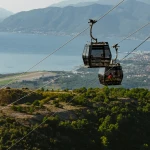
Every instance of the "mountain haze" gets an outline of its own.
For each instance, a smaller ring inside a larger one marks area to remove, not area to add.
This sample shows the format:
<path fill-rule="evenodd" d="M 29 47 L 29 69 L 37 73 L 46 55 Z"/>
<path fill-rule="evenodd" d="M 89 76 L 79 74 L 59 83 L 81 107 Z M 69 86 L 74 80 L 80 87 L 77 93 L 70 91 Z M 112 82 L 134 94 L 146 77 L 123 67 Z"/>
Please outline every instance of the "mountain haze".
<path fill-rule="evenodd" d="M 95 19 L 100 17 L 114 6 L 109 5 L 93 4 L 92 5 L 79 7 L 68 6 L 63 8 L 55 7 L 48 7 L 43 9 L 39 9 L 33 10 L 26 12 L 21 12 L 11 16 L 4 20 L 0 25 L 0 31 L 18 32 L 33 33 L 45 33 L 49 34 L 55 32 L 63 32 L 68 34 L 80 32 L 81 31 L 88 26 L 88 20 L 91 18 Z M 150 5 L 139 1 L 133 0 L 126 1 L 116 9 L 108 15 L 95 25 L 94 30 L 95 33 L 108 36 L 111 35 L 117 35 L 121 36 L 126 35 L 132 31 L 149 22 L 150 20 Z M 140 32 L 139 31 L 139 36 L 144 36 L 148 34 L 150 30 L 149 28 L 146 28 Z"/>
<path fill-rule="evenodd" d="M 59 2 L 52 5 L 50 6 L 55 7 L 60 7 L 73 6 L 80 5 L 81 7 L 80 3 L 87 5 L 88 3 L 88 5 L 93 4 L 97 2 L 97 0 L 91 0 L 93 1 L 89 0 L 81 0 L 83 1 L 79 0 L 70 0 L 72 1 L 68 0 L 64 0 L 66 1 Z"/>
<path fill-rule="evenodd" d="M 13 13 L 2 8 L 0 8 L 0 22 L 6 18 L 13 14 Z"/>
<path fill-rule="evenodd" d="M 87 6 L 92 4 L 96 4 L 109 5 L 114 5 L 120 2 L 120 0 L 64 0 L 66 1 L 59 2 L 55 4 L 54 4 L 50 6 L 59 7 L 74 6 L 80 7 L 81 6 Z M 136 1 L 140 1 L 145 3 L 150 4 L 150 1 L 148 0 L 138 0 Z"/>
<path fill-rule="evenodd" d="M 150 1 L 148 0 L 138 0 L 145 3 L 150 4 Z"/>

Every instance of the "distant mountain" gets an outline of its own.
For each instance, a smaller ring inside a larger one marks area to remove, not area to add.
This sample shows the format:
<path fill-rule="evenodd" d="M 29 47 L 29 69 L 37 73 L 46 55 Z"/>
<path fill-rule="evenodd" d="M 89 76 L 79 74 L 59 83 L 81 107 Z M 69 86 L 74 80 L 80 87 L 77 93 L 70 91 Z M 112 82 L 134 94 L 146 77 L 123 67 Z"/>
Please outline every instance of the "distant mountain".
<path fill-rule="evenodd" d="M 92 18 L 96 19 L 106 13 L 109 9 L 114 6 L 106 5 L 95 4 L 81 7 L 76 7 L 70 6 L 62 8 L 56 7 L 50 7 L 42 9 L 38 9 L 26 12 L 21 12 L 11 16 L 4 20 L 0 25 L 0 31 L 20 32 L 37 33 L 48 33 L 61 32 L 69 34 L 74 32 L 75 33 L 82 31 L 86 27 L 88 26 L 88 18 Z M 126 1 L 116 9 L 107 16 L 95 25 L 94 29 L 94 33 L 95 33 L 107 36 L 113 35 L 117 35 L 121 36 L 126 35 L 132 31 L 136 29 L 150 21 L 150 5 L 145 3 L 133 0 Z M 150 33 L 150 28 L 146 28 L 139 33 L 140 36 L 144 35 L 144 36 Z"/>
<path fill-rule="evenodd" d="M 64 0 L 66 1 L 59 2 L 52 5 L 50 6 L 59 7 L 73 6 L 77 7 L 84 6 L 86 6 L 94 4 L 110 5 L 114 5 L 120 2 L 122 0 Z M 136 1 L 140 1 L 145 3 L 150 4 L 150 0 L 138 0 Z"/>
<path fill-rule="evenodd" d="M 150 0 L 137 0 L 148 4 L 150 4 Z"/>
<path fill-rule="evenodd" d="M 55 7 L 60 7 L 73 6 L 80 5 L 81 7 L 80 3 L 83 4 L 86 4 L 84 6 L 88 4 L 91 5 L 89 4 L 93 4 L 99 0 L 64 0 L 66 1 L 59 2 L 52 5 L 50 6 Z M 82 6 L 83 6 L 84 5 L 82 5 Z"/>
<path fill-rule="evenodd" d="M 32 10 L 27 12 L 21 12 L 11 16 L 5 19 L 0 25 L 0 31 L 14 31 L 33 32 L 54 32 L 52 31 L 61 32 L 67 32 L 69 33 L 74 32 L 78 32 L 86 26 L 89 18 L 92 18 L 96 16 L 101 16 L 99 15 L 103 14 L 111 8 L 110 6 L 98 5 L 89 5 L 91 6 L 81 7 L 75 7 L 69 6 L 64 8 L 54 7 L 48 7 L 48 8 Z"/>
<path fill-rule="evenodd" d="M 0 21 L 1 21 L 13 14 L 13 13 L 2 8 L 0 8 Z"/>

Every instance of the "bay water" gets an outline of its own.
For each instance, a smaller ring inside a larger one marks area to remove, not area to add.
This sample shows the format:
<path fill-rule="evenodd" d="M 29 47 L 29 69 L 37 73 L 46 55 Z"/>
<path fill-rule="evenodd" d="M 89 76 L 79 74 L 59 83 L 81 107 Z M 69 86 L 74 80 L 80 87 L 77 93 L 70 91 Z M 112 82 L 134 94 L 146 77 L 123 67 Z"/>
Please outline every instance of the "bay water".
<path fill-rule="evenodd" d="M 14 33 L 5 33 L 1 32 L 0 35 L 0 74 L 9 73 L 14 73 L 25 72 L 30 68 L 39 62 L 44 58 L 53 52 L 53 51 L 58 50 L 58 51 L 49 57 L 41 63 L 36 67 L 29 71 L 44 71 L 42 70 L 51 71 L 67 71 L 71 70 L 77 66 L 78 66 L 83 64 L 82 57 L 82 52 L 85 44 L 90 41 L 90 39 L 89 35 L 85 36 L 80 36 L 75 39 L 59 50 L 57 49 L 61 46 L 72 38 L 74 37 L 70 36 L 67 36 L 45 35 Z M 119 53 L 119 58 L 121 58 L 126 55 L 126 52 L 129 52 L 133 50 L 136 46 L 142 42 L 141 40 L 126 40 L 120 44 L 120 49 L 121 53 Z M 108 41 L 110 45 L 110 46 L 120 41 L 123 38 L 115 37 L 98 37 L 99 42 L 100 41 Z M 150 51 L 150 41 L 145 42 L 138 50 Z M 115 51 L 116 50 L 112 49 L 113 57 L 115 57 Z"/>

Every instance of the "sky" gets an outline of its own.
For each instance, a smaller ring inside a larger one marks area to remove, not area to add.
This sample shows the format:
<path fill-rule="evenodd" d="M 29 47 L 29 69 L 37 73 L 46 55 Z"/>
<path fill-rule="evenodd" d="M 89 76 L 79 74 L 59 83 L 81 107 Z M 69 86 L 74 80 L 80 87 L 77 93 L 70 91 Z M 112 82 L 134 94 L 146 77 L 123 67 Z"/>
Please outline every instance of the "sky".
<path fill-rule="evenodd" d="M 34 9 L 43 8 L 47 7 L 53 4 L 64 1 L 75 2 L 82 1 L 80 2 L 91 1 L 97 1 L 95 0 L 0 0 L 0 8 L 3 8 L 12 12 L 15 13 L 22 11 L 26 11 Z M 112 2 L 110 3 L 117 3 L 118 1 L 122 1 L 121 0 L 99 0 L 103 2 L 104 1 L 104 2 L 107 1 L 108 3 Z M 145 1 L 149 3 L 150 0 L 139 0 L 141 1 Z"/>
<path fill-rule="evenodd" d="M 16 13 L 22 11 L 26 11 L 34 9 L 43 8 L 47 7 L 53 4 L 64 1 L 69 1 L 66 3 L 71 3 L 69 2 L 74 3 L 80 2 L 91 1 L 98 1 L 96 0 L 0 0 L 0 8 L 3 8 L 14 13 Z M 99 0 L 101 1 L 105 1 L 109 2 L 112 1 L 110 2 L 114 1 L 112 2 L 121 1 L 119 0 Z"/>
<path fill-rule="evenodd" d="M 50 6 L 52 4 L 63 1 L 65 0 L 0 0 L 0 8 L 3 8 L 12 12 L 15 13 L 22 11 L 27 11 L 33 9 L 40 8 L 44 8 Z"/>

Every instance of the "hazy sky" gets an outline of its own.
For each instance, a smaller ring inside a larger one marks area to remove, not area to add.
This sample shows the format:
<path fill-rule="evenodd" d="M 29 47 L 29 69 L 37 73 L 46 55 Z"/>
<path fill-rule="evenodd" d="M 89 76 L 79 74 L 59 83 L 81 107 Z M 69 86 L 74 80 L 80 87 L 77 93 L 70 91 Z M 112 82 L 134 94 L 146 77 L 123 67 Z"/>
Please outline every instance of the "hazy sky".
<path fill-rule="evenodd" d="M 79 2 L 92 1 L 98 1 L 96 0 L 0 0 L 0 7 L 6 9 L 15 13 L 18 12 L 23 11 L 27 11 L 33 9 L 40 8 L 44 8 L 50 6 L 52 4 L 64 1 L 78 2 L 81 1 Z M 101 2 L 105 2 L 106 4 L 106 2 L 112 4 L 110 3 L 114 3 L 114 4 L 122 0 L 100 0 Z M 141 1 L 145 1 L 149 3 L 150 0 L 139 0 Z"/>
<path fill-rule="evenodd" d="M 62 1 L 65 1 L 63 0 L 0 0 L 0 7 L 6 9 L 15 13 L 18 12 L 22 11 L 29 10 L 37 8 L 42 8 L 47 7 L 52 4 L 55 3 Z"/>

